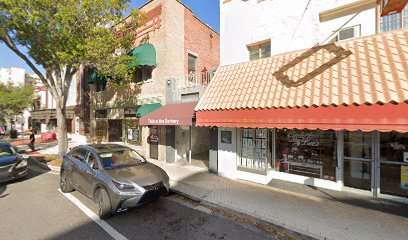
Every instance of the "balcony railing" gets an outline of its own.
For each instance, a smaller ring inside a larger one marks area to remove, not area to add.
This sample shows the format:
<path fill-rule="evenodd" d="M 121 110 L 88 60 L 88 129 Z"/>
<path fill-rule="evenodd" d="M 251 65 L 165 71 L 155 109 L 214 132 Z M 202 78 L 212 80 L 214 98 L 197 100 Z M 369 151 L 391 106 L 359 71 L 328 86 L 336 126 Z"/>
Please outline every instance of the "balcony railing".
<path fill-rule="evenodd" d="M 207 72 L 191 72 L 187 75 L 186 80 L 186 84 L 187 86 L 194 85 L 208 85 L 210 82 L 213 76 L 213 72 L 211 72 L 205 71 Z"/>

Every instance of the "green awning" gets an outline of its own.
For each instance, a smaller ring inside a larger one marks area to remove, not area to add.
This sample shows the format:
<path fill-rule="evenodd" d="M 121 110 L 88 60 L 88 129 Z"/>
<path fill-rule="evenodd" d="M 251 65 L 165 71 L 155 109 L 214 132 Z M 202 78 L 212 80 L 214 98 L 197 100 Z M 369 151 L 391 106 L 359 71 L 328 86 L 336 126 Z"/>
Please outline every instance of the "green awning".
<path fill-rule="evenodd" d="M 89 71 L 88 78 L 88 82 L 89 84 L 93 84 L 94 82 L 98 80 L 99 77 L 97 72 L 96 68 L 90 68 Z"/>
<path fill-rule="evenodd" d="M 151 44 L 143 44 L 139 46 L 128 52 L 128 55 L 134 57 L 133 59 L 128 65 L 129 68 L 133 68 L 133 67 L 146 65 L 147 66 L 156 66 L 156 52 L 155 47 Z"/>
<path fill-rule="evenodd" d="M 96 81 L 107 81 L 108 77 L 104 76 L 100 76 L 98 73 L 97 69 L 94 67 L 89 70 L 88 78 L 86 79 L 88 79 L 88 83 L 91 84 L 92 84 Z"/>
<path fill-rule="evenodd" d="M 162 107 L 163 106 L 159 103 L 155 103 L 153 104 L 147 104 L 140 107 L 137 111 L 136 116 L 137 118 L 141 118 L 150 113 Z"/>

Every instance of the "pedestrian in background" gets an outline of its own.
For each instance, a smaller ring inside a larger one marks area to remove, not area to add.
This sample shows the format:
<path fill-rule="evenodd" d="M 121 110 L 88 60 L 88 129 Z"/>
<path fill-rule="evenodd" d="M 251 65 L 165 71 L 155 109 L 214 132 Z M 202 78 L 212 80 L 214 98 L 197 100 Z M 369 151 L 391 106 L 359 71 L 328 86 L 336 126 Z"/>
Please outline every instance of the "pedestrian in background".
<path fill-rule="evenodd" d="M 31 152 L 35 151 L 35 135 L 33 130 L 31 128 L 30 133 L 30 141 L 29 146 L 31 150 Z"/>

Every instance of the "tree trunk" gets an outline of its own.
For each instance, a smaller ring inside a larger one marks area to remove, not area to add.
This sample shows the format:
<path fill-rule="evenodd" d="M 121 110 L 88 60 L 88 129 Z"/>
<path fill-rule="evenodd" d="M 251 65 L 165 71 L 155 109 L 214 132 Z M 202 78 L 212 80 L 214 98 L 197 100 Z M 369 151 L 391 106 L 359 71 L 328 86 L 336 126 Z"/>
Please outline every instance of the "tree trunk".
<path fill-rule="evenodd" d="M 66 124 L 66 113 L 65 109 L 61 109 L 57 103 L 56 111 L 57 109 L 57 118 L 58 136 L 59 156 L 62 160 L 63 157 L 66 153 L 68 149 L 67 129 Z"/>
<path fill-rule="evenodd" d="M 12 128 L 11 119 L 9 116 L 5 116 L 4 119 L 5 119 L 5 123 L 7 127 L 7 129 L 5 133 L 7 135 L 9 135 L 11 128 Z"/>

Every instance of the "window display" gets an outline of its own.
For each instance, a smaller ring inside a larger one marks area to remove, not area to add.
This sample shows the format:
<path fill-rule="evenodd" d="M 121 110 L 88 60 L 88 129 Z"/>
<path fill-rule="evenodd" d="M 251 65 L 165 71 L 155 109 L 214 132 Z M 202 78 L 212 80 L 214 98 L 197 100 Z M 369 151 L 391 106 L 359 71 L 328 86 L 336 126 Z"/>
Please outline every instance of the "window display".
<path fill-rule="evenodd" d="M 268 147 L 268 133 L 267 129 L 242 129 L 241 140 L 241 155 L 239 163 L 238 161 L 238 166 L 246 168 L 261 170 L 266 170 L 267 155 Z"/>
<path fill-rule="evenodd" d="M 278 129 L 276 133 L 276 153 L 275 170 L 277 171 L 290 173 L 305 176 L 330 180 L 335 181 L 337 161 L 336 150 L 335 152 L 336 140 L 336 136 L 334 131 L 318 131 L 296 130 Z"/>
<path fill-rule="evenodd" d="M 135 119 L 128 119 L 127 121 L 126 119 L 127 135 L 127 140 L 132 144 L 141 144 L 141 129 L 139 125 L 139 120 Z"/>
<path fill-rule="evenodd" d="M 407 160 L 408 150 L 408 133 L 389 132 L 387 133 L 381 133 L 380 148 L 380 185 L 381 193 L 399 196 L 404 197 L 408 197 L 408 164 Z"/>

